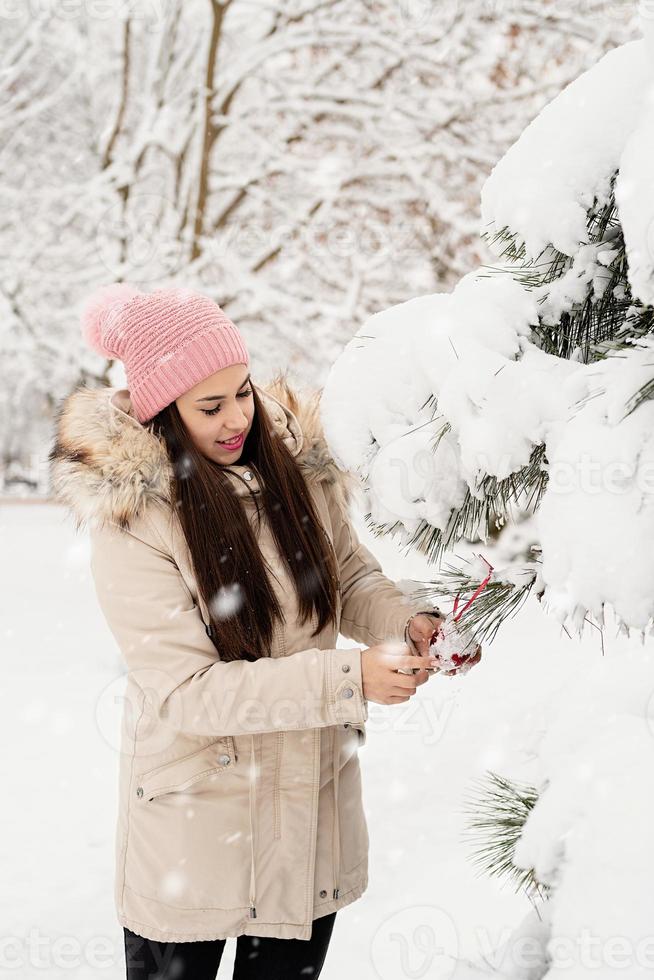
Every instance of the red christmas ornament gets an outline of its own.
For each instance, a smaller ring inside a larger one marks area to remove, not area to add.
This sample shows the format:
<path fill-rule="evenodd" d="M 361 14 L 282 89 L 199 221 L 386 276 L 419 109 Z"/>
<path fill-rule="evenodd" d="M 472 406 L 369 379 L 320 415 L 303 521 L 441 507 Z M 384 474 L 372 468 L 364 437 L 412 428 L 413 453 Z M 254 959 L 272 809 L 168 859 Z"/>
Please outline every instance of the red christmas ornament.
<path fill-rule="evenodd" d="M 459 596 L 456 597 L 452 613 L 447 616 L 431 636 L 429 654 L 440 661 L 440 669 L 450 673 L 458 672 L 465 673 L 470 669 L 471 664 L 467 663 L 476 652 L 479 645 L 475 638 L 468 634 L 465 639 L 459 632 L 456 624 L 466 610 L 484 589 L 491 577 L 493 566 L 482 556 L 489 569 L 488 574 L 462 609 L 458 612 Z"/>

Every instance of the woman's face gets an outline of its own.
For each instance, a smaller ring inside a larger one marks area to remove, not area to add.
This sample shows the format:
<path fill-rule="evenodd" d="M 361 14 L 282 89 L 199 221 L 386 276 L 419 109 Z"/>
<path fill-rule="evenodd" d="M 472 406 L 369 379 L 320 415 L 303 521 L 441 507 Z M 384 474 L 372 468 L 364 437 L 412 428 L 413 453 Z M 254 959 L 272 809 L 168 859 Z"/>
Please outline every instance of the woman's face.
<path fill-rule="evenodd" d="M 255 410 L 249 370 L 245 364 L 235 364 L 214 373 L 175 400 L 181 417 L 194 444 L 207 458 L 224 465 L 236 463 L 243 452 L 243 445 L 251 428 Z M 223 444 L 227 440 L 242 434 L 243 438 L 235 450 Z"/>

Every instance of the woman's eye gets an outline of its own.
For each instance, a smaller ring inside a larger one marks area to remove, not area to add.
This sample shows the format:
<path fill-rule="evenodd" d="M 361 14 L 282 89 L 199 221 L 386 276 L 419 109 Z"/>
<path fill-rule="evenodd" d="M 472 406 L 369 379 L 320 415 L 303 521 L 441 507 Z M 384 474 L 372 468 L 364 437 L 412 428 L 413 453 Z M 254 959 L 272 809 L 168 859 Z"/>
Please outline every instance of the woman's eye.
<path fill-rule="evenodd" d="M 208 410 L 202 409 L 201 411 L 205 414 L 211 416 L 217 414 L 221 407 L 219 403 L 215 408 Z M 252 393 L 252 388 L 238 394 L 237 397 L 242 398 L 249 397 Z"/>

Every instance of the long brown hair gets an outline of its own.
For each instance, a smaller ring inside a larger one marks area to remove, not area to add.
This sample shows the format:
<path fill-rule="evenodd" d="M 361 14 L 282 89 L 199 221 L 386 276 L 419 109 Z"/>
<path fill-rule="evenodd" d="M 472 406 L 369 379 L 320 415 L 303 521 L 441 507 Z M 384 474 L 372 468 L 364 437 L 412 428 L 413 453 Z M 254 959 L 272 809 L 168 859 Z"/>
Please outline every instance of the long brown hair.
<path fill-rule="evenodd" d="M 276 620 L 285 621 L 283 610 L 272 587 L 254 529 L 222 465 L 207 458 L 194 445 L 174 401 L 148 422 L 155 434 L 163 438 L 173 469 L 171 505 L 177 512 L 190 553 L 198 589 L 210 614 L 211 637 L 223 661 L 269 656 Z M 245 463 L 255 472 L 262 493 L 252 496 L 257 506 L 257 520 L 261 522 L 260 502 L 282 558 L 294 583 L 302 625 L 315 613 L 319 620 L 311 636 L 316 636 L 336 615 L 338 568 L 333 549 L 315 508 L 303 471 L 282 439 L 274 432 L 272 422 L 255 386 L 252 382 L 255 413 L 239 463 Z M 279 375 L 288 395 L 294 400 L 283 377 Z"/>

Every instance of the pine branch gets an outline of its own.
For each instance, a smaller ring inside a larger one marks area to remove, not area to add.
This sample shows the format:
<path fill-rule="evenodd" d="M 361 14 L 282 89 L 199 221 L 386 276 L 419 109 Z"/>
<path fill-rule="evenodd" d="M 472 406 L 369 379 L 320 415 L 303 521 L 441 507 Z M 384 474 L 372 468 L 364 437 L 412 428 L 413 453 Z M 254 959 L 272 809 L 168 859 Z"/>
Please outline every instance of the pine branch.
<path fill-rule="evenodd" d="M 654 310 L 632 297 L 624 238 L 615 199 L 616 172 L 613 176 L 607 200 L 595 198 L 586 215 L 587 245 L 598 247 L 588 253 L 594 263 L 584 296 L 562 313 L 558 323 L 551 323 L 552 313 L 547 304 L 549 287 L 571 270 L 576 271 L 575 258 L 564 254 L 550 244 L 535 259 L 527 259 L 525 242 L 507 227 L 482 234 L 481 238 L 501 248 L 500 257 L 506 261 L 505 267 L 484 265 L 489 275 L 509 275 L 529 290 L 539 291 L 537 298 L 544 310 L 532 327 L 533 340 L 546 352 L 563 359 L 576 358 L 587 364 L 634 350 L 632 341 L 654 335 Z M 445 528 L 438 528 L 422 519 L 407 539 L 402 522 L 372 524 L 367 513 L 366 519 L 373 534 L 402 533 L 407 550 L 415 549 L 426 556 L 430 563 L 439 566 L 446 552 L 453 550 L 459 540 L 490 540 L 501 524 L 511 522 L 515 508 L 536 512 L 548 483 L 545 445 L 534 446 L 528 464 L 502 480 L 488 475 L 479 477 L 477 487 L 467 488 L 462 506 L 451 510 Z M 536 577 L 536 565 L 531 579 L 518 587 L 510 583 L 491 582 L 465 616 L 465 624 L 485 638 L 494 636 L 504 618 L 514 612 L 530 591 Z M 438 595 L 464 592 L 474 586 L 466 573 L 450 568 L 430 583 L 438 588 Z M 654 373 L 626 403 L 627 416 L 645 401 L 654 398 Z M 435 394 L 424 403 L 433 409 L 432 422 L 439 405 Z M 446 422 L 438 434 L 438 440 L 450 429 Z M 584 273 L 585 259 L 578 263 L 579 275 Z M 603 392 L 595 390 L 587 398 L 598 397 Z M 425 590 L 431 599 L 434 591 Z"/>
<path fill-rule="evenodd" d="M 474 496 L 468 487 L 461 508 L 451 512 L 446 528 L 442 530 L 423 520 L 412 534 L 407 545 L 409 549 L 415 549 L 426 556 L 431 564 L 438 565 L 446 551 L 451 551 L 460 540 L 487 539 L 495 533 L 497 521 L 511 522 L 515 506 L 520 506 L 536 511 L 547 484 L 547 474 L 542 465 L 545 458 L 545 446 L 539 445 L 532 450 L 529 464 L 500 481 L 494 476 L 483 476 L 480 482 L 481 497 Z M 391 526 L 380 524 L 372 526 L 373 533 L 392 533 L 401 526 L 398 521 Z"/>
<path fill-rule="evenodd" d="M 654 398 L 654 376 L 640 388 L 629 400 L 626 405 L 625 417 L 629 415 L 634 411 L 645 401 Z"/>
<path fill-rule="evenodd" d="M 509 226 L 504 226 L 503 228 L 494 232 L 483 232 L 480 236 L 481 240 L 492 246 L 501 241 L 505 244 L 504 250 L 498 254 L 500 258 L 506 257 L 511 263 L 517 263 L 525 261 L 526 257 L 526 252 L 525 243 L 519 240 L 517 234 L 510 231 Z"/>
<path fill-rule="evenodd" d="M 631 414 L 643 403 L 654 398 L 654 371 L 653 376 L 637 389 L 635 393 L 628 398 L 625 404 L 625 410 L 620 420 L 622 421 Z M 634 352 L 635 345 L 631 342 L 632 338 L 626 338 L 625 340 L 615 341 L 603 352 L 602 359 L 609 357 L 621 358 Z M 605 386 L 597 386 L 583 398 L 579 399 L 576 404 L 580 406 L 595 398 L 605 395 L 607 390 Z M 646 365 L 654 368 L 654 359 Z M 654 358 L 654 344 L 651 344 L 652 352 L 652 357 Z"/>
<path fill-rule="evenodd" d="M 456 623 L 463 638 L 474 636 L 479 643 L 491 642 L 506 619 L 516 614 L 527 599 L 535 583 L 540 561 L 523 563 L 524 583 L 519 585 L 509 582 L 491 579 Z M 481 580 L 473 578 L 464 570 L 448 565 L 436 578 L 429 580 L 430 585 L 413 591 L 411 597 L 417 600 L 426 599 L 426 604 L 435 603 L 449 595 L 453 600 L 458 594 L 460 609 L 481 584 Z"/>
<path fill-rule="evenodd" d="M 533 868 L 524 869 L 514 864 L 513 855 L 527 819 L 539 799 L 539 790 L 531 785 L 509 780 L 490 770 L 483 777 L 473 780 L 479 787 L 477 794 L 468 796 L 462 812 L 470 816 L 463 833 L 463 838 L 478 844 L 473 851 L 472 860 L 483 872 L 492 876 L 504 877 L 514 882 L 517 891 L 525 890 L 530 897 L 548 898 L 550 889 L 546 884 L 539 882 Z"/>
<path fill-rule="evenodd" d="M 563 314 L 557 324 L 547 323 L 541 317 L 532 327 L 534 336 L 543 350 L 556 356 L 568 359 L 574 354 L 587 364 L 604 356 L 613 341 L 634 334 L 651 333 L 654 328 L 654 312 L 632 296 L 628 275 L 628 264 L 625 245 L 614 193 L 617 170 L 611 181 L 609 199 L 601 202 L 596 197 L 587 214 L 587 245 L 607 244 L 614 255 L 605 266 L 606 278 L 602 291 L 596 294 L 590 284 L 585 298 Z M 549 245 L 534 259 L 526 260 L 524 243 L 517 240 L 517 236 L 506 227 L 492 235 L 485 233 L 480 237 L 492 242 L 505 241 L 505 247 L 502 253 L 509 261 L 510 267 L 482 266 L 494 274 L 507 274 L 530 290 L 540 290 L 539 303 L 545 303 L 548 287 L 573 267 L 573 259 Z"/>

